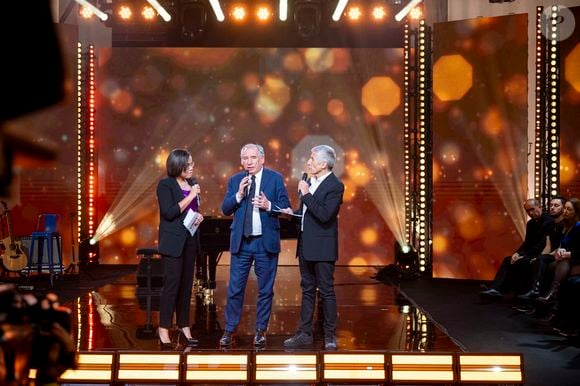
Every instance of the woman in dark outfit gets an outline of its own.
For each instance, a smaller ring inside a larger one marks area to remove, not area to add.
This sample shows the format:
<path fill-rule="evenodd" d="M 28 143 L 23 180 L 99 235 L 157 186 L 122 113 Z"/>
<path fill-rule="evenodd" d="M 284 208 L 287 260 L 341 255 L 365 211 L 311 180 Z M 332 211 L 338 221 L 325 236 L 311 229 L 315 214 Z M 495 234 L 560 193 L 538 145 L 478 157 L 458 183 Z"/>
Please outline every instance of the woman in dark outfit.
<path fill-rule="evenodd" d="M 192 176 L 194 164 L 190 153 L 183 149 L 173 149 L 166 160 L 167 177 L 161 180 L 157 187 L 157 195 L 160 212 L 160 220 L 158 242 L 158 250 L 162 257 L 164 268 L 164 276 L 160 302 L 159 327 L 158 331 L 161 348 L 168 349 L 172 347 L 169 331 L 172 325 L 173 314 L 175 313 L 180 338 L 185 338 L 186 346 L 195 346 L 199 341 L 191 336 L 189 317 L 196 258 L 199 252 L 199 232 L 192 235 L 182 222 L 190 209 L 198 214 L 193 224 L 198 225 L 203 221 L 203 216 L 198 212 L 200 187 Z"/>

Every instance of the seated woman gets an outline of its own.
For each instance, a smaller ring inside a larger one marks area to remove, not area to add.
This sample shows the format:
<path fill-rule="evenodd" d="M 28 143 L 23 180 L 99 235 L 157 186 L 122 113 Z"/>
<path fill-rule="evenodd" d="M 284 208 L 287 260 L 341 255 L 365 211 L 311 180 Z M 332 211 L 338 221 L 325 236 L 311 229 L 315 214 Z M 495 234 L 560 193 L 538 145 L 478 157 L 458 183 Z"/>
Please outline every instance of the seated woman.
<path fill-rule="evenodd" d="M 555 301 L 560 285 L 570 274 L 571 268 L 580 264 L 580 200 L 577 198 L 572 198 L 565 204 L 564 211 L 564 227 L 560 247 L 555 251 L 554 256 L 556 263 L 556 267 L 552 284 L 550 290 L 546 296 L 537 299 L 543 303 L 550 303 Z"/>

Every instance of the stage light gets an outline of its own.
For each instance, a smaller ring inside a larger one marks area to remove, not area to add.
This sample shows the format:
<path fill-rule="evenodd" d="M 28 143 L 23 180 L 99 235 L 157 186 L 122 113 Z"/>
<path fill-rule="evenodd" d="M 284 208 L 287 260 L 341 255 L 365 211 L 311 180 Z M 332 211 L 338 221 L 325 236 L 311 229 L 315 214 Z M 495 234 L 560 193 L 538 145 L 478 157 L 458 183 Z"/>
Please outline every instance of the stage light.
<path fill-rule="evenodd" d="M 414 20 L 418 20 L 422 17 L 423 13 L 421 8 L 420 7 L 416 7 L 412 9 L 409 14 L 409 17 Z"/>
<path fill-rule="evenodd" d="M 171 16 L 163 6 L 156 0 L 147 0 L 147 1 L 157 12 L 160 16 L 165 22 L 169 22 L 171 20 Z"/>
<path fill-rule="evenodd" d="M 333 13 L 332 18 L 335 21 L 339 21 L 348 3 L 348 0 L 339 0 L 335 9 Z"/>
<path fill-rule="evenodd" d="M 89 8 L 85 6 L 82 6 L 79 10 L 79 15 L 84 19 L 90 19 L 94 16 L 94 12 Z"/>
<path fill-rule="evenodd" d="M 288 0 L 280 0 L 279 3 L 279 19 L 282 21 L 286 21 L 288 16 Z"/>
<path fill-rule="evenodd" d="M 101 20 L 104 21 L 108 20 L 108 15 L 92 4 L 86 0 L 75 0 L 78 4 L 82 6 L 86 9 L 88 9 L 94 14 Z"/>
<path fill-rule="evenodd" d="M 150 6 L 146 6 L 144 7 L 143 8 L 141 14 L 145 20 L 152 20 L 155 18 L 156 14 L 155 10 Z"/>
<path fill-rule="evenodd" d="M 219 0 L 209 0 L 210 5 L 215 14 L 216 18 L 219 22 L 223 22 L 225 20 L 225 16 L 221 7 Z"/>
<path fill-rule="evenodd" d="M 362 10 L 359 5 L 352 5 L 354 6 L 350 6 L 347 12 L 347 16 L 350 21 L 357 22 L 361 20 L 363 15 Z"/>
<path fill-rule="evenodd" d="M 117 14 L 121 20 L 127 21 L 131 19 L 133 14 L 133 12 L 131 8 L 127 5 L 122 5 L 118 8 L 117 13 Z"/>
<path fill-rule="evenodd" d="M 248 12 L 245 5 L 237 4 L 238 5 L 233 5 L 230 11 L 230 17 L 236 22 L 241 22 L 245 20 Z"/>
<path fill-rule="evenodd" d="M 395 265 L 397 269 L 402 275 L 406 275 L 411 276 L 415 275 L 419 269 L 418 253 L 411 245 L 405 244 L 401 245 L 397 240 L 394 247 L 394 257 Z"/>
<path fill-rule="evenodd" d="M 262 23 L 266 22 L 270 20 L 272 16 L 272 12 L 271 8 L 267 5 L 259 5 L 256 10 L 256 17 L 258 21 L 258 22 Z"/>
<path fill-rule="evenodd" d="M 372 19 L 376 21 L 381 21 L 385 19 L 387 15 L 387 11 L 385 7 L 381 5 L 379 5 L 374 7 L 371 14 L 372 14 Z"/>
<path fill-rule="evenodd" d="M 416 6 L 420 4 L 423 0 L 411 0 L 408 4 L 399 11 L 395 16 L 395 21 L 399 22 L 405 18 Z"/>
<path fill-rule="evenodd" d="M 181 14 L 181 35 L 184 40 L 193 41 L 201 37 L 205 31 L 208 17 L 206 8 L 201 2 L 190 2 L 182 5 Z"/>
<path fill-rule="evenodd" d="M 305 40 L 316 36 L 320 32 L 321 16 L 320 1 L 310 1 L 302 0 L 295 3 L 293 16 L 295 29 L 298 35 Z"/>

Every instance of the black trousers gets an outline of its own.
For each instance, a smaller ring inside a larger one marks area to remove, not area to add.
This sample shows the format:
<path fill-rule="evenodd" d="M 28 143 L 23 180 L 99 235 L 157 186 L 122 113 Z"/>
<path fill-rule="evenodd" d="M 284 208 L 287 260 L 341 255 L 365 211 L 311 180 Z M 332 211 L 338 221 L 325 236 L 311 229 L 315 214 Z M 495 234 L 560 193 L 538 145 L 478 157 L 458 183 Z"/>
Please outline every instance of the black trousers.
<path fill-rule="evenodd" d="M 165 328 L 171 328 L 174 311 L 176 316 L 176 323 L 179 328 L 188 327 L 190 323 L 190 307 L 195 269 L 195 263 L 199 248 L 198 235 L 193 237 L 189 237 L 185 244 L 184 249 L 180 257 L 162 256 L 164 267 L 164 273 L 163 286 L 160 301 L 159 326 Z"/>
<path fill-rule="evenodd" d="M 502 292 L 512 291 L 516 293 L 524 293 L 531 287 L 532 275 L 532 258 L 528 257 L 524 257 L 511 264 L 511 256 L 506 256 L 503 261 L 498 270 L 491 286 L 495 289 Z"/>
<path fill-rule="evenodd" d="M 335 261 L 306 261 L 302 256 L 301 250 L 299 252 L 299 264 L 301 276 L 301 286 L 302 294 L 300 320 L 298 330 L 311 335 L 313 332 L 313 319 L 318 287 L 320 297 L 323 313 L 323 324 L 325 337 L 333 337 L 336 335 L 337 315 L 337 308 L 336 297 L 334 289 L 334 281 Z"/>

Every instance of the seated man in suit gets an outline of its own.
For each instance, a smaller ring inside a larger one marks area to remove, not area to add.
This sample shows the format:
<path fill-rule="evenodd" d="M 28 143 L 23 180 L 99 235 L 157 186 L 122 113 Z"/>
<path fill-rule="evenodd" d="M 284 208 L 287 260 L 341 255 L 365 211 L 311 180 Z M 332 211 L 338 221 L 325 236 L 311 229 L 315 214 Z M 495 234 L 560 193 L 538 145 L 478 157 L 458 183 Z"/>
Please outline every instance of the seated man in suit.
<path fill-rule="evenodd" d="M 276 209 L 289 208 L 290 204 L 282 175 L 270 169 L 264 168 L 265 154 L 263 147 L 256 144 L 246 144 L 241 151 L 241 163 L 244 169 L 230 178 L 222 205 L 222 210 L 225 215 L 234 215 L 231 231 L 230 246 L 231 257 L 230 268 L 230 276 L 225 314 L 226 324 L 225 331 L 220 341 L 220 346 L 230 346 L 234 341 L 242 310 L 245 290 L 250 270 L 253 263 L 258 285 L 258 298 L 256 312 L 256 331 L 254 341 L 254 346 L 264 346 L 266 342 L 266 332 L 272 308 L 273 290 L 280 249 L 280 225 Z"/>
<path fill-rule="evenodd" d="M 325 349 L 330 350 L 337 348 L 336 338 L 337 316 L 336 296 L 334 289 L 334 276 L 335 264 L 338 257 L 338 215 L 343 198 L 344 185 L 335 175 L 332 170 L 336 161 L 336 154 L 332 147 L 325 145 L 313 147 L 307 165 L 308 171 L 312 178 L 310 186 L 306 181 L 300 181 L 298 187 L 301 198 L 301 209 L 297 212 L 302 213 L 301 227 L 298 239 L 297 255 L 299 259 L 302 295 L 300 319 L 296 334 L 283 342 L 285 347 L 297 347 L 313 343 L 313 319 L 317 287 L 320 294 L 323 312 L 323 322 Z M 291 208 L 285 212 L 291 214 Z"/>

